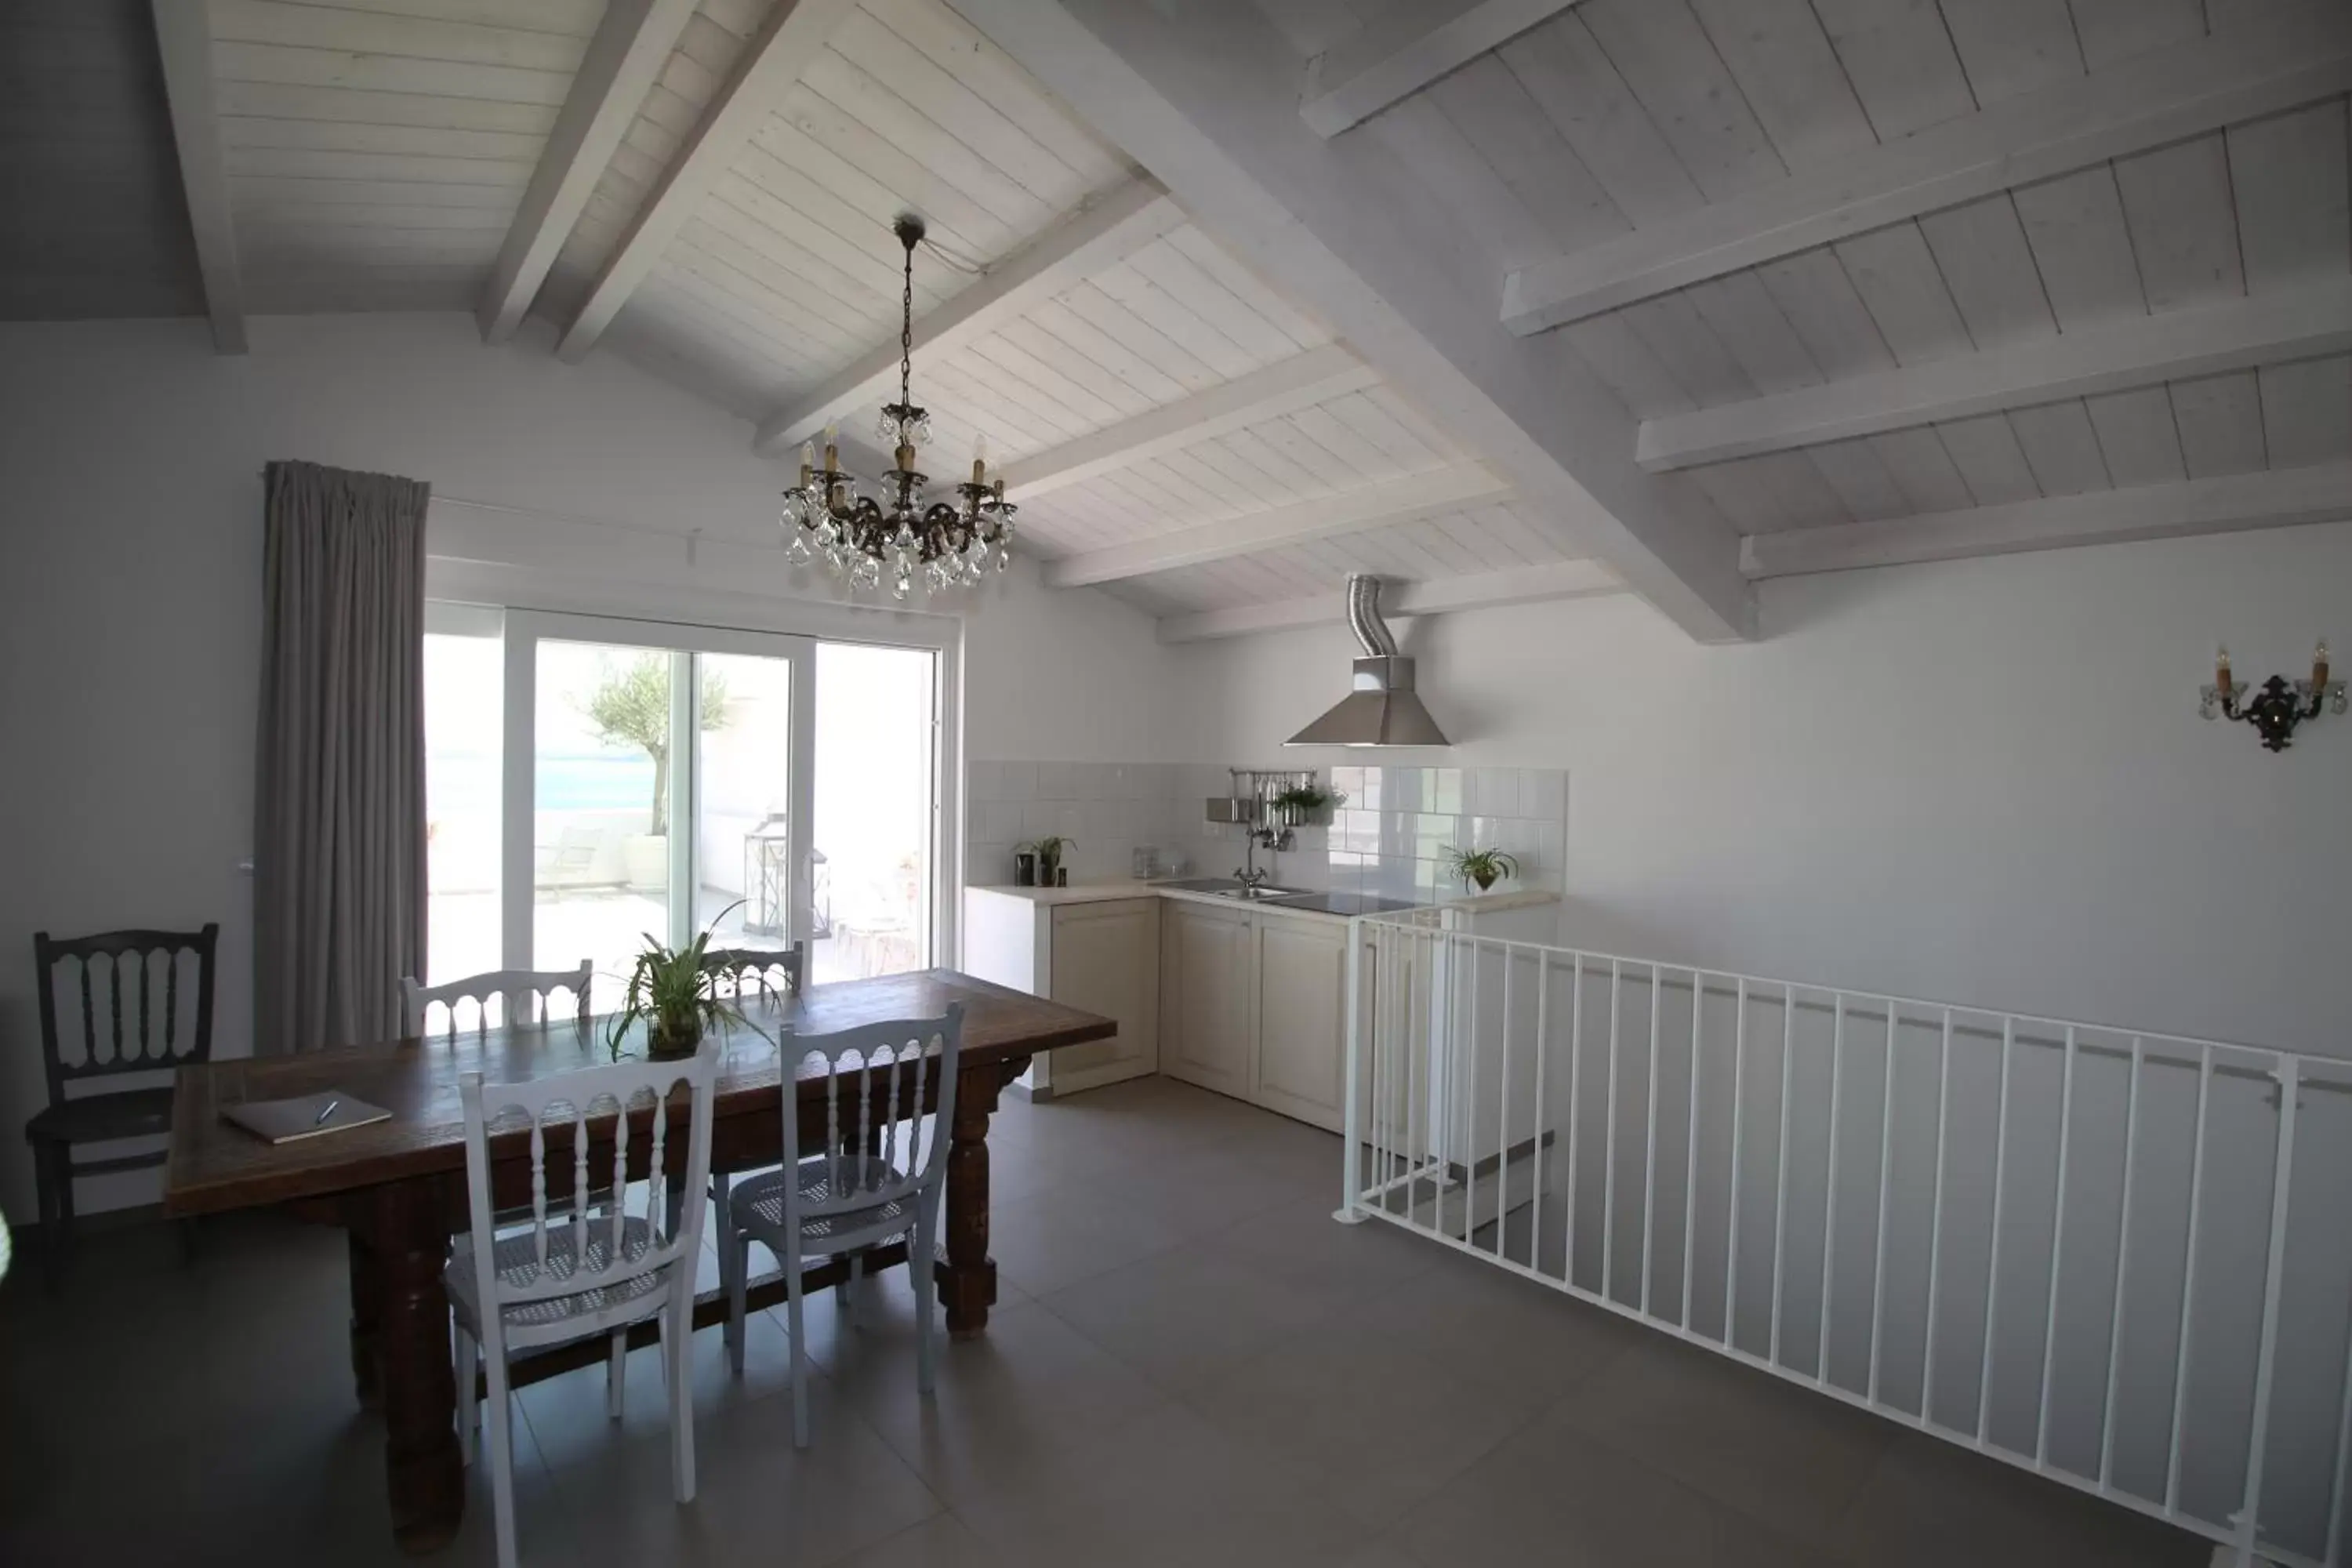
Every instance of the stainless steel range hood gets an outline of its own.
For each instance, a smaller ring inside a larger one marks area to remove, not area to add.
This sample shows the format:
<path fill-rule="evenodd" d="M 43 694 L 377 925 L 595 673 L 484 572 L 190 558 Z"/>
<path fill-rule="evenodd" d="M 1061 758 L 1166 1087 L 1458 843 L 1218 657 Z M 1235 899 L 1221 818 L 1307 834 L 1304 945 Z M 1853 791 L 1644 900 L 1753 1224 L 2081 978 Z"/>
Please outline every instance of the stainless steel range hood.
<path fill-rule="evenodd" d="M 1393 637 L 1379 614 L 1380 579 L 1357 573 L 1346 580 L 1347 621 L 1363 653 L 1354 660 L 1350 694 L 1285 743 L 1293 746 L 1396 747 L 1440 747 L 1451 745 L 1414 691 L 1414 660 L 1400 654 Z"/>

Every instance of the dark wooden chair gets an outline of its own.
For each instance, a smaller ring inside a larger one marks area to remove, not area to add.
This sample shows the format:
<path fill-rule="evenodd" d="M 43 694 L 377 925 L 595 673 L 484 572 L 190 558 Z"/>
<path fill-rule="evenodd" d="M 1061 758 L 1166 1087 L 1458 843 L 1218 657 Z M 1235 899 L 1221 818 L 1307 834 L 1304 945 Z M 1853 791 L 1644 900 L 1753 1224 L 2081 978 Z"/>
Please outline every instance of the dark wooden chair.
<path fill-rule="evenodd" d="M 76 1179 L 163 1164 L 164 1151 L 76 1161 L 77 1145 L 165 1135 L 171 1127 L 173 1089 L 169 1084 L 114 1089 L 89 1085 L 89 1080 L 149 1076 L 209 1058 L 212 1038 L 217 924 L 208 924 L 194 933 L 131 929 L 58 942 L 45 931 L 34 935 L 39 1017 L 49 1103 L 28 1121 L 25 1132 L 35 1156 L 37 1199 L 47 1272 L 53 1286 L 72 1234 Z M 80 1027 L 78 1057 L 69 1057 L 58 1023 L 60 982 L 79 995 Z M 192 1012 L 183 1007 L 183 958 L 193 956 L 195 992 Z"/>

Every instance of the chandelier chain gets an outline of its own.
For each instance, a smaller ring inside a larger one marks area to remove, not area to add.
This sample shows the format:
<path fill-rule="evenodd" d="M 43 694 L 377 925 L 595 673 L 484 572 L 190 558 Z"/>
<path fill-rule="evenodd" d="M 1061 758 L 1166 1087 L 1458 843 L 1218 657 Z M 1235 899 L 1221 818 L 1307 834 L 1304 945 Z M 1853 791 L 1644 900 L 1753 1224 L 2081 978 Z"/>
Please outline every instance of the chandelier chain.
<path fill-rule="evenodd" d="M 909 239 L 905 247 L 902 297 L 901 365 L 901 395 L 899 401 L 902 405 L 911 405 L 912 272 L 915 242 Z"/>

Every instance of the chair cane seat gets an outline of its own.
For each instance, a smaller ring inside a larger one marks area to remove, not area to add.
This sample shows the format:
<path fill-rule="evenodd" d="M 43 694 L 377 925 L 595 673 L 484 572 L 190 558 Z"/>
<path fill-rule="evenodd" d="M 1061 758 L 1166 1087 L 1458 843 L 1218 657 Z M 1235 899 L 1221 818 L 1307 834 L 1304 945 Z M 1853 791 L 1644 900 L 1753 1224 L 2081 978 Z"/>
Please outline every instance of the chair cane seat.
<path fill-rule="evenodd" d="M 28 1120 L 25 1134 L 31 1142 L 78 1143 L 165 1134 L 170 1131 L 173 1100 L 173 1089 L 168 1086 L 153 1089 L 91 1094 L 65 1099 L 47 1106 Z"/>
<path fill-rule="evenodd" d="M 573 1226 L 549 1225 L 545 1272 L 541 1272 L 533 1235 L 529 1230 L 497 1238 L 493 1259 L 501 1280 L 509 1288 L 526 1288 L 544 1279 L 594 1278 L 611 1266 L 612 1225 L 607 1217 L 589 1220 L 585 1268 L 575 1259 Z M 576 1293 L 507 1303 L 503 1321 L 516 1328 L 547 1329 L 574 1319 L 592 1317 L 610 1308 L 667 1289 L 672 1264 L 607 1285 L 593 1285 Z M 443 1283 L 460 1324 L 471 1332 L 478 1328 L 480 1293 L 476 1277 L 472 1237 L 468 1234 L 456 1237 Z M 631 1217 L 624 1221 L 621 1247 L 624 1262 L 635 1261 L 657 1244 L 650 1226 L 644 1218 Z"/>
<path fill-rule="evenodd" d="M 911 1229 L 915 1220 L 915 1193 L 905 1190 L 866 1205 L 854 1203 L 860 1190 L 905 1185 L 906 1173 L 881 1158 L 829 1160 L 820 1155 L 803 1160 L 798 1167 L 799 1191 L 803 1211 L 800 1231 L 805 1243 L 822 1243 L 839 1234 L 877 1232 L 890 1227 Z M 772 1236 L 772 1250 L 779 1250 L 784 1232 L 785 1172 L 780 1168 L 762 1173 L 734 1186 L 729 1196 L 730 1216 L 735 1226 L 768 1242 Z M 807 1210 L 846 1201 L 853 1206 L 831 1208 L 821 1214 Z M 832 1182 L 836 1170 L 844 1187 L 837 1193 Z M 826 1251 L 820 1244 L 810 1250 Z"/>

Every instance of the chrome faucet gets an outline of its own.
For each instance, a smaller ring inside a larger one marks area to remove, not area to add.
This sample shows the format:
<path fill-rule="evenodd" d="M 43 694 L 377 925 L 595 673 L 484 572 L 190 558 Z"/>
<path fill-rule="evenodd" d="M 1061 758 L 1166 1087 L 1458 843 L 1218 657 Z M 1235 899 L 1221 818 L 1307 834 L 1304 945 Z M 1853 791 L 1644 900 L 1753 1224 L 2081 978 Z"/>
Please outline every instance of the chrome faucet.
<path fill-rule="evenodd" d="M 1295 837 L 1288 826 L 1278 830 L 1269 827 L 1260 826 L 1248 829 L 1244 835 L 1245 866 L 1234 871 L 1234 876 L 1249 894 L 1255 895 L 1271 876 L 1271 869 L 1258 869 L 1255 864 L 1255 849 L 1262 846 L 1271 853 L 1288 850 L 1294 847 Z"/>

